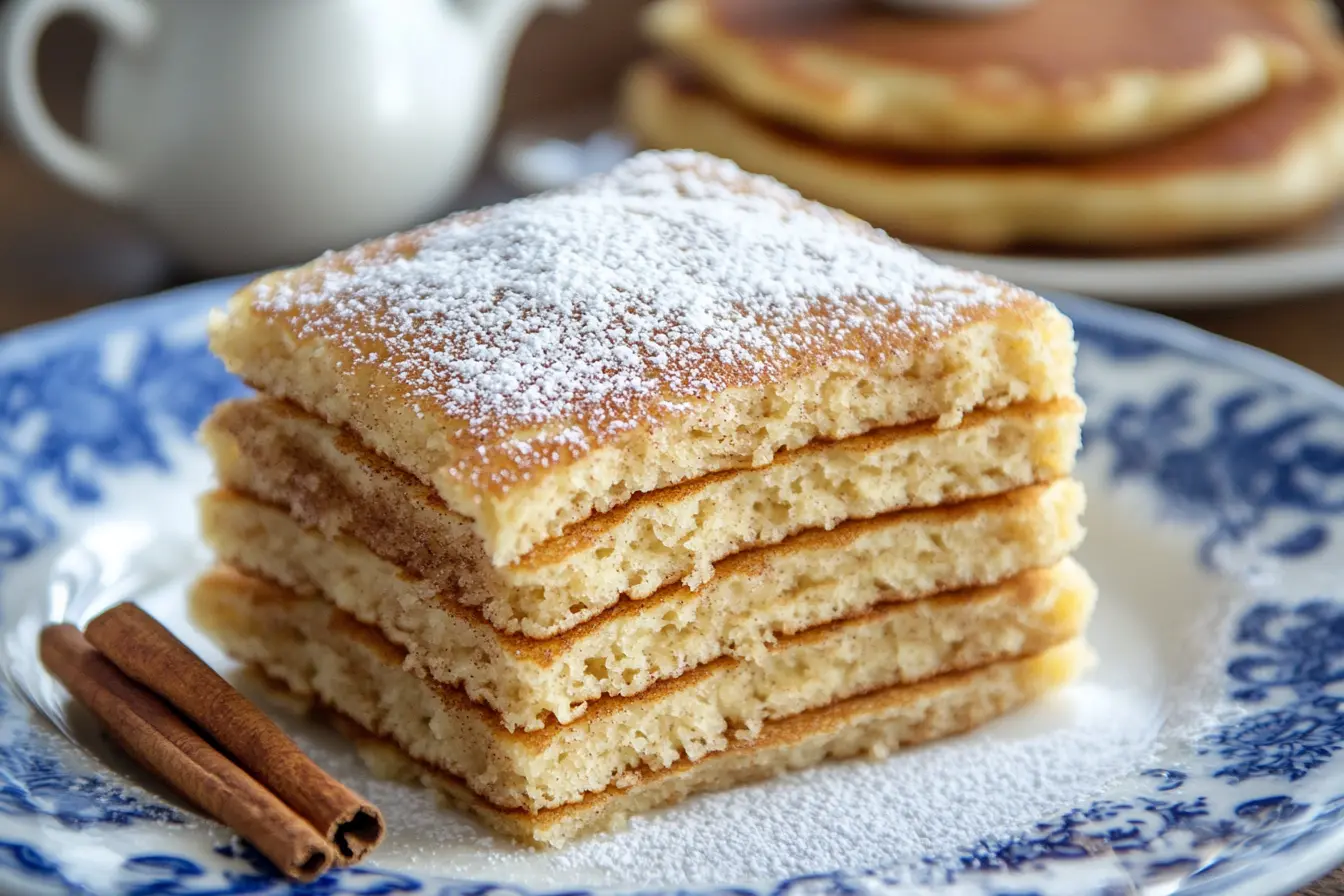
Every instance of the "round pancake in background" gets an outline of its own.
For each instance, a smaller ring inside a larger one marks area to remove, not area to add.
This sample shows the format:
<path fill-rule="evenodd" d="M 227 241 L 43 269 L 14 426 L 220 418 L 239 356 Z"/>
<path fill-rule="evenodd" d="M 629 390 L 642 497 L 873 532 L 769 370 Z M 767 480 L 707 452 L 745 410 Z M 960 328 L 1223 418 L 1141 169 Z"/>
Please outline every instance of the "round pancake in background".
<path fill-rule="evenodd" d="M 924 18 L 898 15 L 870 0 L 657 0 L 644 18 L 649 37 L 734 101 L 757 114 L 828 139 L 875 147 L 956 153 L 1040 152 L 1058 154 L 1101 150 L 1148 141 L 1181 131 L 1259 97 L 1274 85 L 1299 79 L 1310 70 L 1309 57 L 1294 37 L 1303 26 L 1326 31 L 1330 26 L 1326 11 L 1316 0 L 1038 0 L 1019 10 L 971 18 Z"/>
<path fill-rule="evenodd" d="M 1227 242 L 1274 233 L 1324 212 L 1344 194 L 1344 75 L 1331 64 L 1307 81 L 1279 88 L 1243 109 L 1161 144 L 1073 160 L 1000 162 L 936 161 L 897 154 L 842 149 L 749 116 L 673 65 L 655 61 L 637 65 L 624 84 L 624 118 L 642 144 L 656 148 L 695 148 L 732 159 L 749 171 L 773 175 L 811 198 L 847 210 L 905 240 L 945 248 L 994 253 L 1022 247 L 1120 252 Z"/>

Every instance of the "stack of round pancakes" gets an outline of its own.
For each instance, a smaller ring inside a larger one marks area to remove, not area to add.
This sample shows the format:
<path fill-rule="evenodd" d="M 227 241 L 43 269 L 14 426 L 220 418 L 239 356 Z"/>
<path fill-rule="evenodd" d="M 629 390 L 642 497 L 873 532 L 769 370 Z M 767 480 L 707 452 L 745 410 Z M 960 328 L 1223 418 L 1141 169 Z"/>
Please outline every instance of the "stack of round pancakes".
<path fill-rule="evenodd" d="M 980 18 L 915 18 L 865 0 L 659 0 L 647 13 L 647 31 L 665 56 L 638 65 L 626 81 L 624 118 L 644 145 L 695 148 L 734 159 L 746 169 L 778 177 L 812 198 L 846 209 L 910 241 L 977 252 L 1030 247 L 1119 251 L 1218 243 L 1272 234 L 1323 214 L 1344 195 L 1344 58 L 1329 11 L 1316 0 L 1038 0 L 1019 9 Z"/>

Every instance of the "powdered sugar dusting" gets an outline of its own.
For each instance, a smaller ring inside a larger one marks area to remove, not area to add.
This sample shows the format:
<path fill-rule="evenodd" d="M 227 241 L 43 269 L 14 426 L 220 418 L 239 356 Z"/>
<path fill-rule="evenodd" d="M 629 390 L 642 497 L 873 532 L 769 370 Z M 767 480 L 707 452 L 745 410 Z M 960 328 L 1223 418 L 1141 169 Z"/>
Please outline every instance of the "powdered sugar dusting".
<path fill-rule="evenodd" d="M 939 265 L 861 222 L 808 201 L 771 179 L 746 174 L 729 162 L 696 153 L 643 153 L 611 172 L 564 190 L 456 216 L 403 235 L 324 257 L 312 274 L 262 281 L 254 310 L 285 319 L 301 335 L 340 347 L 352 366 L 373 365 L 392 373 L 419 413 L 431 409 L 463 422 L 457 440 L 516 458 L 554 462 L 729 388 L 771 383 L 844 360 L 872 364 L 916 339 L 938 334 L 1009 292 L 1001 283 Z"/>

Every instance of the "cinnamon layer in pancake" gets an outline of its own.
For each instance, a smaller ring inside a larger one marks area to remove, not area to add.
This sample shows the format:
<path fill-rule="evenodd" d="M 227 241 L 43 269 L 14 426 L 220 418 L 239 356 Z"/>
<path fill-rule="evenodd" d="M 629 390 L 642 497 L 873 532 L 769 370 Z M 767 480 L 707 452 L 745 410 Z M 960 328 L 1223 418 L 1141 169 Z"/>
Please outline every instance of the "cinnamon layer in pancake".
<path fill-rule="evenodd" d="M 681 57 L 740 106 L 831 141 L 946 154 L 1032 151 L 1057 156 L 1149 142 L 1190 128 L 1263 95 L 1273 84 L 1294 82 L 1308 71 L 1311 61 L 1297 38 L 1300 29 L 1329 29 L 1315 0 L 1035 0 L 1020 10 L 967 18 L 899 15 L 867 0 L 660 0 L 646 13 L 646 31 L 654 42 Z"/>
<path fill-rule="evenodd" d="M 1036 653 L 1080 635 L 1096 598 L 1093 584 L 1078 565 L 1066 560 L 1053 568 L 1028 572 L 998 585 L 881 607 L 860 616 L 793 635 L 772 646 L 758 663 L 725 657 L 633 697 L 600 700 L 578 721 L 525 733 L 507 731 L 493 711 L 469 700 L 463 692 L 424 679 L 402 668 L 403 652 L 373 629 L 328 604 L 223 568 L 206 575 L 195 588 L 190 602 L 194 620 L 236 659 L 255 665 L 296 692 L 313 695 L 373 731 L 391 738 L 415 758 L 452 773 L 493 806 L 536 811 L 581 801 L 586 794 L 624 785 L 643 768 L 663 769 L 685 759 L 693 762 L 759 735 L 764 724 L 870 691 Z"/>
<path fill-rule="evenodd" d="M 461 686 L 470 698 L 494 708 L 506 729 L 534 730 L 554 720 L 566 724 L 582 716 L 590 702 L 609 695 L 631 695 L 725 655 L 760 660 L 778 637 L 872 610 L 878 604 L 919 599 L 941 592 L 1001 581 L 1029 569 L 1050 567 L 1070 554 L 1082 538 L 1083 489 L 1076 482 L 1063 480 L 961 505 L 903 512 L 793 536 L 780 544 L 721 560 L 711 581 L 693 591 L 681 585 L 667 586 L 641 602 L 624 601 L 559 637 L 542 641 L 496 631 L 479 613 L 437 593 L 431 583 L 407 573 L 346 536 L 330 539 L 298 523 L 282 510 L 235 493 L 217 492 L 203 499 L 201 529 L 220 560 L 306 595 L 322 596 L 381 632 L 409 653 L 405 665 L 446 684 Z"/>
<path fill-rule="evenodd" d="M 436 591 L 480 611 L 495 628 L 537 638 L 553 637 L 591 618 L 626 596 L 643 599 L 669 583 L 704 584 L 719 559 L 750 547 L 778 542 L 793 533 L 902 509 L 967 500 L 1069 475 L 1073 467 L 1084 409 L 1076 398 L 968 414 L 955 429 L 923 424 L 879 430 L 837 442 L 815 442 L 779 455 L 766 467 L 722 472 L 644 495 L 569 530 L 510 566 L 494 567 L 471 522 L 444 505 L 435 491 L 362 447 L 358 440 L 282 402 L 254 399 L 221 405 L 202 430 L 224 485 L 287 509 L 298 519 L 331 535 L 347 535 L 367 545 L 378 555 L 426 579 Z"/>
<path fill-rule="evenodd" d="M 331 423 L 349 427 L 365 443 L 437 491 L 447 507 L 468 521 L 491 564 L 504 567 L 593 514 L 614 509 L 634 496 L 723 470 L 765 465 L 780 451 L 925 419 L 951 427 L 969 410 L 1027 401 L 1047 402 L 1073 393 L 1074 347 L 1070 324 L 1048 301 L 992 278 L 942 267 L 859 220 L 808 201 L 778 183 L 707 155 L 643 153 L 607 173 L 565 189 L 463 214 L 265 276 L 242 290 L 211 321 L 211 346 L 231 370 L 268 395 L 287 398 Z"/>
<path fill-rule="evenodd" d="M 1256 102 L 1195 130 L 1153 145 L 1074 161 L 1004 162 L 940 161 L 839 149 L 755 119 L 664 62 L 649 62 L 636 67 L 626 82 L 623 106 L 630 125 L 645 145 L 688 145 L 732 157 L 745 167 L 778 176 L 808 195 L 847 209 L 908 240 L 981 252 L 1037 246 L 1122 250 L 1219 242 L 1268 234 L 1319 214 L 1344 196 L 1344 86 L 1334 49 L 1322 73 L 1298 84 L 1275 89 Z"/>

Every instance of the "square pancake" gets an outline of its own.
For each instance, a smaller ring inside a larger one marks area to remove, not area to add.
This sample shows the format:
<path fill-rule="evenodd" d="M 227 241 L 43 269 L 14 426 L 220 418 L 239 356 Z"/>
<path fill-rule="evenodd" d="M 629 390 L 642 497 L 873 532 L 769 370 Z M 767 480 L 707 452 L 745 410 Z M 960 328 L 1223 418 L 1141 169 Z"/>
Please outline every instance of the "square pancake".
<path fill-rule="evenodd" d="M 1046 300 L 990 277 L 941 266 L 857 219 L 805 200 L 792 190 L 709 155 L 647 152 L 575 186 L 452 217 L 262 277 L 237 293 L 211 320 L 211 348 L 249 384 L 354 432 L 367 445 L 435 490 L 450 510 L 469 521 L 493 566 L 509 565 L 574 524 L 622 505 L 633 496 L 726 470 L 764 466 L 780 451 L 922 420 L 953 427 L 967 411 L 1072 396 L 1075 349 L 1069 321 Z"/>
<path fill-rule="evenodd" d="M 225 568 L 207 574 L 192 591 L 192 619 L 236 659 L 255 665 L 299 694 L 310 694 L 398 745 L 420 760 L 451 773 L 493 806 L 533 812 L 582 801 L 586 795 L 624 784 L 642 768 L 657 770 L 727 749 L 734 741 L 756 739 L 766 724 L 866 693 L 1041 652 L 1080 636 L 1095 601 L 1095 586 L 1077 564 L 1069 559 L 1051 568 L 1031 571 L 1000 584 L 875 608 L 870 612 L 781 639 L 758 662 L 725 657 L 633 696 L 599 700 L 577 721 L 530 732 L 508 732 L 495 713 L 462 693 L 404 670 L 404 653 L 376 631 L 320 599 L 309 598 Z"/>
<path fill-rule="evenodd" d="M 281 509 L 226 490 L 212 493 L 202 500 L 202 533 L 220 561 L 307 596 L 320 596 L 371 626 L 407 652 L 405 666 L 448 685 L 460 686 L 471 699 L 494 709 L 508 730 L 534 730 L 555 721 L 566 725 L 583 715 L 591 702 L 610 695 L 629 696 L 726 655 L 759 661 L 778 638 L 875 609 L 880 604 L 915 600 L 943 592 L 999 582 L 1031 569 L 1052 566 L 1068 556 L 1082 540 L 1083 489 L 1077 482 L 1062 480 L 958 505 L 897 513 L 793 536 L 779 544 L 720 560 L 713 578 L 697 590 L 671 584 L 643 601 L 623 601 L 559 637 L 540 641 L 497 631 L 480 614 L 345 536 L 330 538 L 301 524 Z"/>
<path fill-rule="evenodd" d="M 201 432 L 224 486 L 286 509 L 295 518 L 332 536 L 348 536 L 367 545 L 374 553 L 431 582 L 436 591 L 479 611 L 498 630 L 549 639 L 595 616 L 625 597 L 643 599 L 669 584 L 703 585 L 714 573 L 714 563 L 731 554 L 778 541 L 806 529 L 833 527 L 847 519 L 866 518 L 905 508 L 934 506 L 976 498 L 1070 475 L 1079 443 L 1083 407 L 1074 397 L 1041 404 L 1015 404 L 999 411 L 971 411 L 952 429 L 924 423 L 875 430 L 837 442 L 817 441 L 779 454 L 765 467 L 723 471 L 638 496 L 620 507 L 587 520 L 507 566 L 494 565 L 470 520 L 451 509 L 435 490 L 363 446 L 359 439 L 286 403 L 268 399 L 245 400 L 220 406 Z"/>

